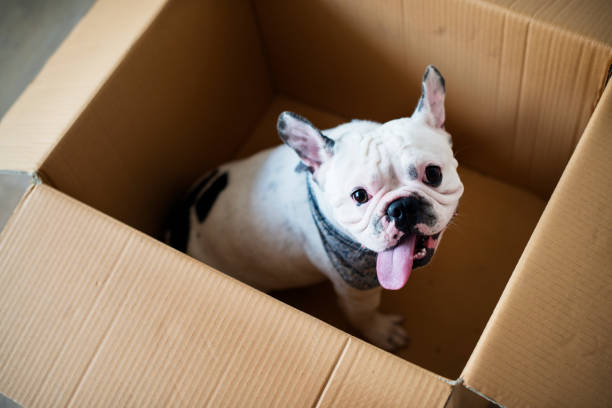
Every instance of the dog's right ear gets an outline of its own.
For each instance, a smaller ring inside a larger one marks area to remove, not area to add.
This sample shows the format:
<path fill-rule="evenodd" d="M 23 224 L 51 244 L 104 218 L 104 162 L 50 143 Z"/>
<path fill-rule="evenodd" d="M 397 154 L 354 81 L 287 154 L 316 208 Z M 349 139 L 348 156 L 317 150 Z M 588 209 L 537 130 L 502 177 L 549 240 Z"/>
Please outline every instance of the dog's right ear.
<path fill-rule="evenodd" d="M 311 173 L 315 173 L 322 164 L 332 156 L 334 141 L 324 135 L 306 119 L 292 112 L 285 111 L 280 114 L 277 123 L 277 130 L 281 139 L 298 154 L 301 160 Z"/>

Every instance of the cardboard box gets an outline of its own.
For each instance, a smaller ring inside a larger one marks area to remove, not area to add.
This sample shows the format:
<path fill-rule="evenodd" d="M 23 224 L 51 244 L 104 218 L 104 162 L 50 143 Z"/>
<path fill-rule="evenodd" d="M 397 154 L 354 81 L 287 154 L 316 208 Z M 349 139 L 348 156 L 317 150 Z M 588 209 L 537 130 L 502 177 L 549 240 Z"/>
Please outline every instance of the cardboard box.
<path fill-rule="evenodd" d="M 485 406 L 491 401 L 504 406 L 608 406 L 612 404 L 612 293 L 612 211 L 607 201 L 612 191 L 612 140 L 612 91 L 606 86 L 612 60 L 612 12 L 605 2 L 535 4 L 531 2 L 479 1 L 386 2 L 237 0 L 227 1 L 138 1 L 98 0 L 0 123 L 0 186 L 17 204 L 0 236 L 0 393 L 24 406 L 210 405 L 215 406 Z M 280 110 L 296 110 L 324 129 L 352 116 L 382 121 L 411 114 L 418 98 L 423 67 L 435 63 L 448 79 L 448 130 L 452 133 L 466 191 L 455 226 L 449 230 L 433 263 L 413 276 L 403 291 L 385 294 L 383 309 L 403 313 L 413 342 L 394 357 L 350 335 L 327 285 L 273 295 L 337 327 L 331 326 L 244 285 L 154 240 L 170 205 L 200 173 L 220 163 L 279 143 L 272 124 Z"/>

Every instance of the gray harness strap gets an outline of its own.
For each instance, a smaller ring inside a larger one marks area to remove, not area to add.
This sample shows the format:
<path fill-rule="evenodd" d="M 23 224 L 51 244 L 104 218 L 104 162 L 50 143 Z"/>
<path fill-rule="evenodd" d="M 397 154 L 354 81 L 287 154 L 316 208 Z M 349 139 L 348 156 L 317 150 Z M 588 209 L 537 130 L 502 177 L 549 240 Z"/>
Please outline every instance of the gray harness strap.
<path fill-rule="evenodd" d="M 363 247 L 345 234 L 335 228 L 325 217 L 321 212 L 310 185 L 308 174 L 306 182 L 307 185 L 309 205 L 314 222 L 318 230 L 325 250 L 332 264 L 343 279 L 351 286 L 360 290 L 366 290 L 375 288 L 379 286 L 376 270 L 377 253 Z"/>

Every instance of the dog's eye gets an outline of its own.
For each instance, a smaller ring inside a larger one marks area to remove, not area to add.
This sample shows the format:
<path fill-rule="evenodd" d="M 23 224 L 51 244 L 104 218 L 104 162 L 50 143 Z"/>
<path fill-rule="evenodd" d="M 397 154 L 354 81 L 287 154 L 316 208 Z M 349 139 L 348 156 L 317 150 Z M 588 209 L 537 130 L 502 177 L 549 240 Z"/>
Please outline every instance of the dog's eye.
<path fill-rule="evenodd" d="M 433 187 L 437 187 L 441 184 L 442 180 L 442 173 L 440 167 L 433 165 L 428 165 L 425 170 L 425 178 L 423 181 L 427 184 Z"/>
<path fill-rule="evenodd" d="M 368 201 L 369 199 L 368 194 L 365 189 L 361 188 L 359 188 L 352 193 L 351 196 L 358 204 L 362 204 Z"/>

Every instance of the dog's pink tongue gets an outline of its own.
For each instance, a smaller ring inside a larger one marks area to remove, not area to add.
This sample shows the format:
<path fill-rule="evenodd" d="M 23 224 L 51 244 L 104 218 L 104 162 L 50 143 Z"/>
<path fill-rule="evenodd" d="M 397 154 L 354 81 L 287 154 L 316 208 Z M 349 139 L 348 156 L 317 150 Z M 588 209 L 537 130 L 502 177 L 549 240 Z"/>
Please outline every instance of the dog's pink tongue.
<path fill-rule="evenodd" d="M 416 234 L 411 234 L 397 246 L 391 249 L 378 253 L 377 260 L 377 274 L 379 282 L 384 289 L 395 290 L 400 289 L 404 286 L 408 279 L 412 270 L 414 250 L 416 241 Z"/>

